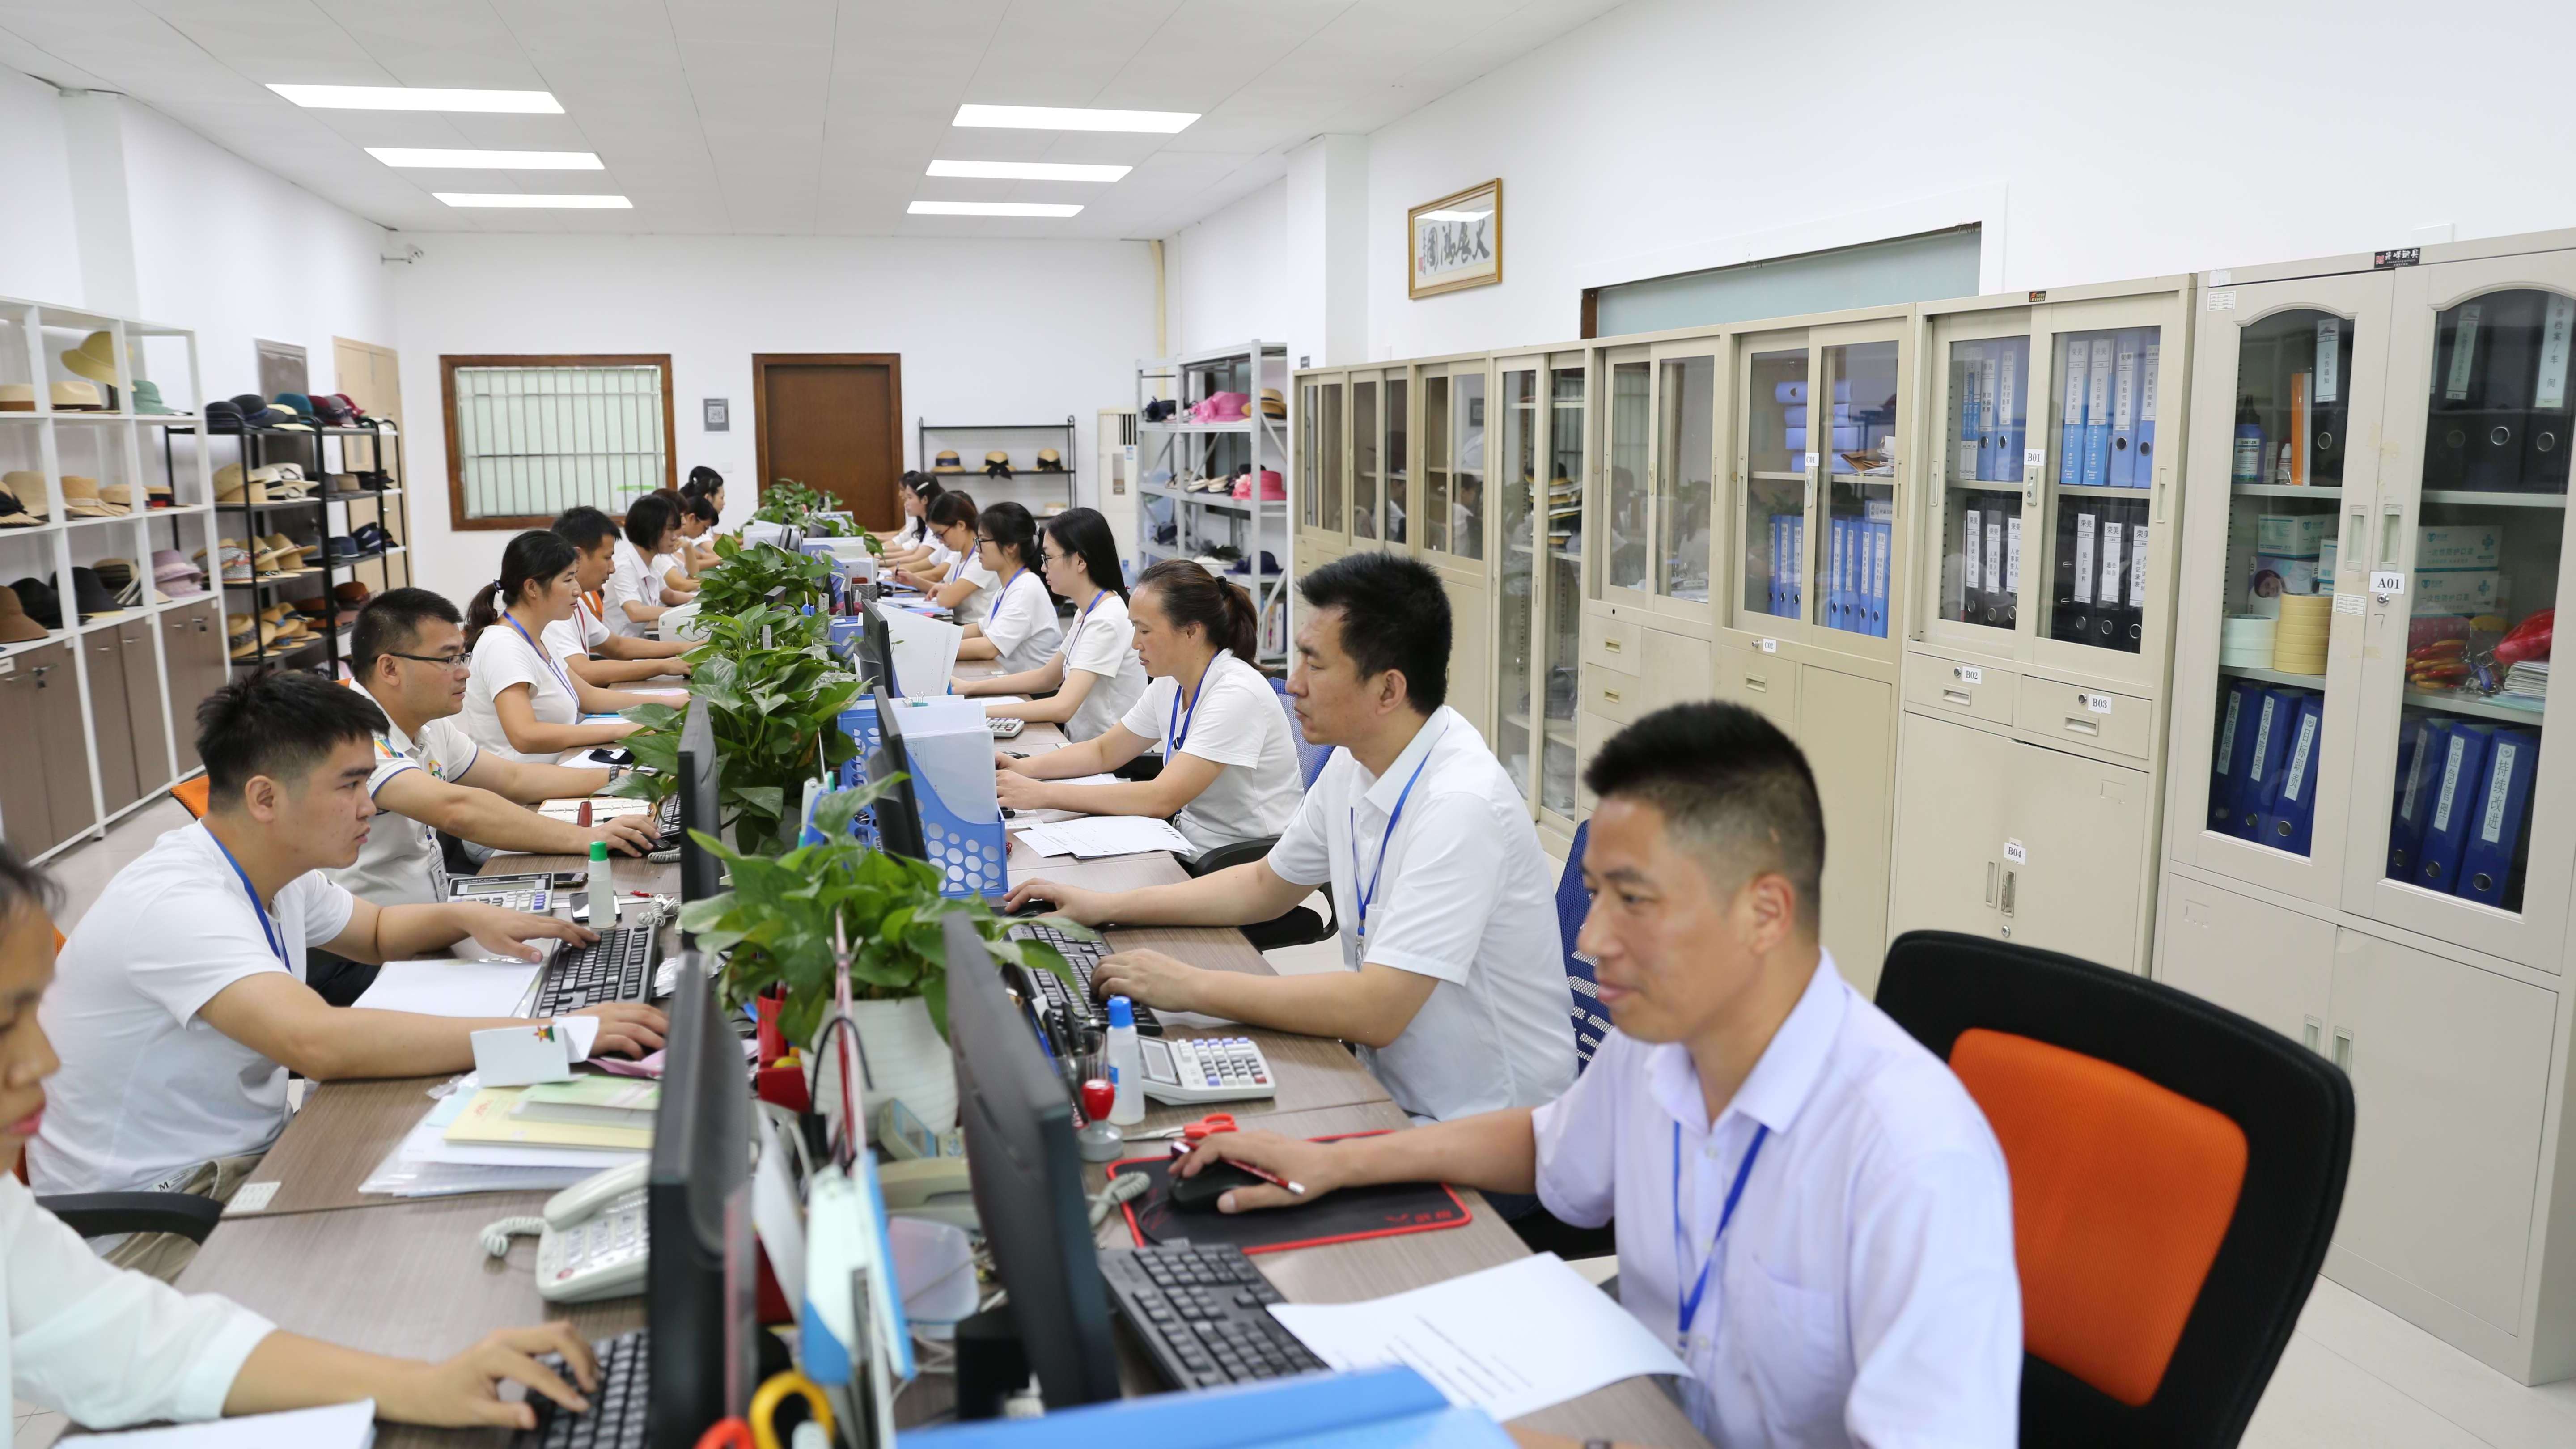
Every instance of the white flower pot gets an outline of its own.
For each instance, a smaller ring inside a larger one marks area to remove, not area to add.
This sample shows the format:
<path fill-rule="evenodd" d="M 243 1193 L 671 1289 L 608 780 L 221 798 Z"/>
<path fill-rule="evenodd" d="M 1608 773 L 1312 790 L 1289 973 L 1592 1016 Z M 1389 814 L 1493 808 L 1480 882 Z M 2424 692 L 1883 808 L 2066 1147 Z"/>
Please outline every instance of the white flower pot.
<path fill-rule="evenodd" d="M 950 1047 L 935 1029 L 924 999 L 918 996 L 889 1000 L 855 1000 L 851 1007 L 865 1066 L 864 1084 L 871 1141 L 877 1112 L 886 1100 L 900 1100 L 932 1134 L 945 1134 L 957 1124 L 957 1090 Z"/>

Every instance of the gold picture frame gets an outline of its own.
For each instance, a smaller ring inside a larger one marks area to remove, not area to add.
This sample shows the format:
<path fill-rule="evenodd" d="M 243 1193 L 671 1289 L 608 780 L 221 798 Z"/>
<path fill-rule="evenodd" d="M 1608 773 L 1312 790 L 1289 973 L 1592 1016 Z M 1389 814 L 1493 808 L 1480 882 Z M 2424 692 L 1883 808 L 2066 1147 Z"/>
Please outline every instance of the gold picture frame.
<path fill-rule="evenodd" d="M 1409 295 L 1414 299 L 1499 283 L 1503 278 L 1503 235 L 1502 182 L 1497 178 L 1409 209 L 1407 227 Z"/>

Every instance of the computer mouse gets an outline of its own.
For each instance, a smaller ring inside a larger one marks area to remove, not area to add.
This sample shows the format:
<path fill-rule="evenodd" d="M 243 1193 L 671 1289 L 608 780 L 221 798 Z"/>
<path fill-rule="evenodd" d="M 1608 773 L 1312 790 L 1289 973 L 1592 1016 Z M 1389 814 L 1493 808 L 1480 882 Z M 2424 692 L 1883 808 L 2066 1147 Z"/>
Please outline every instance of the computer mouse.
<path fill-rule="evenodd" d="M 1045 915 L 1054 908 L 1051 903 L 1039 898 L 1031 897 L 1016 909 L 1007 913 L 1012 918 L 1027 918 Z"/>
<path fill-rule="evenodd" d="M 1259 1185 L 1260 1180 L 1230 1163 L 1215 1162 L 1190 1177 L 1181 1177 L 1175 1172 L 1170 1176 L 1168 1189 L 1170 1200 L 1176 1208 L 1188 1211 L 1216 1212 L 1222 1194 L 1237 1188 Z"/>

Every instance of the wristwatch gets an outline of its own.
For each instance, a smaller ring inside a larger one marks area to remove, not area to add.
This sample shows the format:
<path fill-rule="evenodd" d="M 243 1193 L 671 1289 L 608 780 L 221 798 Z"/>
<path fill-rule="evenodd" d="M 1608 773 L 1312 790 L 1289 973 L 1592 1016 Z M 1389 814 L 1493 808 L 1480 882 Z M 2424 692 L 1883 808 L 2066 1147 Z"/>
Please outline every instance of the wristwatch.
<path fill-rule="evenodd" d="M 624 772 L 626 767 L 617 765 L 607 766 L 607 778 L 603 789 L 614 787 Z"/>

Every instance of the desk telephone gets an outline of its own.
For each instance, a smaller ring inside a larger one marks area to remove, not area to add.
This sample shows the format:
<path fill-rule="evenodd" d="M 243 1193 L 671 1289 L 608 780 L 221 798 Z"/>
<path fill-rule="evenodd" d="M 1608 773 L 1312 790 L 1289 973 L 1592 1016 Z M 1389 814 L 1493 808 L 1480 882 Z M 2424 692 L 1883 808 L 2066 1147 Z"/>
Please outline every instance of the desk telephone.
<path fill-rule="evenodd" d="M 507 1218 L 486 1227 L 482 1243 L 494 1258 L 506 1256 L 512 1235 L 539 1234 L 535 1277 L 540 1296 L 550 1302 L 581 1303 L 642 1292 L 648 1256 L 647 1223 L 647 1162 L 641 1161 L 606 1170 L 558 1193 L 545 1204 L 541 1218 Z"/>

